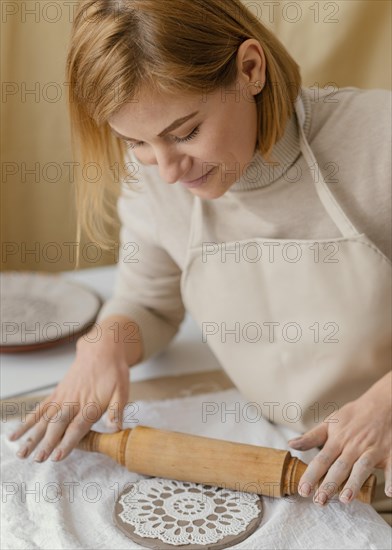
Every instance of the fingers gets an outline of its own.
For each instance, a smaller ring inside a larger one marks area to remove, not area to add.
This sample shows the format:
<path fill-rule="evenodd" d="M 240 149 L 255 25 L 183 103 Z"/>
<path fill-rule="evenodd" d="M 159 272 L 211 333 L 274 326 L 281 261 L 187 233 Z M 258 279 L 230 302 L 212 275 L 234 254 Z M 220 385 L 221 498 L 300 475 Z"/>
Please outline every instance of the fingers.
<path fill-rule="evenodd" d="M 83 414 L 79 413 L 72 421 L 65 432 L 62 440 L 58 442 L 52 459 L 56 461 L 62 460 L 67 457 L 78 444 L 83 437 L 88 433 L 92 425 L 91 421 L 85 418 Z"/>
<path fill-rule="evenodd" d="M 338 452 L 332 453 L 326 449 L 322 449 L 310 463 L 299 481 L 298 491 L 301 496 L 306 497 L 310 495 L 313 490 L 316 483 L 326 472 L 336 457 Z M 289 445 L 296 450 L 306 450 L 324 445 L 328 437 L 328 426 L 325 424 L 320 424 L 308 432 L 297 438 L 289 440 Z"/>
<path fill-rule="evenodd" d="M 320 478 L 323 477 L 338 457 L 340 453 L 339 449 L 331 446 L 325 446 L 311 461 L 301 478 L 298 487 L 298 491 L 301 496 L 306 497 L 310 495 Z M 335 471 L 340 468 L 344 469 L 344 463 L 336 466 Z M 332 489 L 329 486 L 329 491 Z"/>
<path fill-rule="evenodd" d="M 348 452 L 340 454 L 338 449 L 325 446 L 309 464 L 306 470 L 300 479 L 298 491 L 300 495 L 304 497 L 309 496 L 321 478 L 325 475 L 324 479 L 317 489 L 313 499 L 314 503 L 319 505 L 323 505 L 336 494 L 340 486 L 344 484 L 339 496 L 339 501 L 345 504 L 350 502 L 358 496 L 361 488 L 366 480 L 373 471 L 377 461 L 372 451 L 367 451 L 357 458 L 353 450 L 350 455 Z"/>
<path fill-rule="evenodd" d="M 38 445 L 39 447 L 34 456 L 34 461 L 41 462 L 47 459 L 62 436 L 67 428 L 72 418 L 72 415 L 69 410 L 61 409 L 59 414 L 50 418 L 42 416 L 38 424 L 33 428 L 28 437 L 17 454 L 20 458 L 27 458 Z"/>
<path fill-rule="evenodd" d="M 351 456 L 347 454 L 341 454 L 333 463 L 329 469 L 327 474 L 319 486 L 314 498 L 314 503 L 324 505 L 329 498 L 333 497 L 345 480 L 349 477 L 352 466 L 355 461 L 355 456 Z M 340 500 L 345 503 L 350 501 L 353 497 L 353 493 L 349 491 L 349 487 L 346 485 L 340 494 Z M 367 478 L 369 474 L 367 474 L 359 486 L 359 489 Z"/>
<path fill-rule="evenodd" d="M 373 473 L 374 467 L 376 460 L 371 451 L 367 451 L 359 458 L 354 463 L 351 473 L 340 494 L 339 498 L 342 503 L 347 503 L 356 498 L 362 486 L 371 473 Z"/>
<path fill-rule="evenodd" d="M 29 412 L 23 422 L 9 436 L 9 440 L 15 441 L 29 431 L 28 438 L 23 443 L 16 455 L 21 458 L 27 458 L 35 449 L 34 460 L 38 462 L 43 462 L 51 455 L 52 460 L 60 460 L 65 458 L 99 419 L 102 415 L 110 398 L 109 415 L 110 420 L 121 430 L 124 408 L 128 401 L 129 383 L 129 373 L 128 367 L 121 370 L 116 368 L 113 386 L 114 390 L 104 386 L 99 388 L 99 399 L 97 395 L 98 391 L 93 390 L 83 395 L 82 401 L 73 401 L 66 399 L 70 392 L 64 384 L 65 393 L 60 397 L 58 393 L 53 393 L 45 400 L 38 403 L 34 410 Z M 82 392 L 76 392 L 76 397 Z M 89 393 L 93 399 L 89 400 Z"/>
<path fill-rule="evenodd" d="M 297 450 L 307 450 L 315 447 L 319 447 L 325 444 L 328 436 L 328 424 L 323 423 L 317 426 L 308 432 L 297 438 L 289 440 L 288 442 L 290 446 Z"/>
<path fill-rule="evenodd" d="M 111 426 L 115 426 L 121 430 L 122 428 L 123 415 L 124 409 L 128 401 L 129 393 L 129 381 L 127 384 L 123 384 L 119 385 L 114 393 L 110 404 L 108 408 L 108 421 Z"/>
<path fill-rule="evenodd" d="M 50 456 L 69 427 L 69 426 L 73 421 L 69 413 L 62 410 L 62 415 L 53 422 L 46 425 L 45 434 L 34 456 L 34 460 L 37 462 L 43 462 Z M 54 459 L 55 452 L 51 459 Z"/>
<path fill-rule="evenodd" d="M 35 462 L 43 462 L 52 454 L 52 460 L 57 461 L 63 459 L 70 454 L 73 449 L 91 428 L 92 422 L 83 415 L 81 410 L 73 419 L 67 410 L 62 410 L 62 415 L 54 421 L 48 423 L 43 417 L 40 422 L 36 427 L 17 454 L 20 458 L 27 458 L 38 445 L 34 458 Z"/>
<path fill-rule="evenodd" d="M 17 453 L 17 456 L 21 458 L 27 458 L 36 447 L 42 439 L 46 431 L 46 422 L 41 420 L 30 433 L 28 438 L 22 444 L 20 448 Z"/>
<path fill-rule="evenodd" d="M 17 427 L 8 437 L 9 440 L 14 441 L 18 439 L 23 435 L 30 429 L 39 422 L 43 416 L 47 420 L 53 417 L 58 411 L 58 404 L 50 397 L 37 404 L 37 405 L 33 410 L 28 412 L 24 421 L 20 424 Z"/>
<path fill-rule="evenodd" d="M 36 449 L 34 460 L 38 462 L 44 462 L 51 454 L 54 461 L 61 460 L 68 456 L 73 449 L 90 429 L 92 425 L 102 416 L 102 408 L 94 402 L 89 403 L 81 409 L 79 402 L 65 402 L 55 408 L 56 415 L 52 409 L 49 415 L 49 409 L 55 402 L 42 403 L 27 417 L 26 422 L 18 427 L 8 439 L 13 440 L 17 439 L 30 429 L 29 437 L 23 443 L 16 455 L 20 458 L 27 458 Z M 128 388 L 123 390 L 119 389 L 114 395 L 111 412 L 113 421 L 121 428 L 123 410 L 126 404 L 128 395 Z M 37 418 L 41 418 L 37 424 Z"/>

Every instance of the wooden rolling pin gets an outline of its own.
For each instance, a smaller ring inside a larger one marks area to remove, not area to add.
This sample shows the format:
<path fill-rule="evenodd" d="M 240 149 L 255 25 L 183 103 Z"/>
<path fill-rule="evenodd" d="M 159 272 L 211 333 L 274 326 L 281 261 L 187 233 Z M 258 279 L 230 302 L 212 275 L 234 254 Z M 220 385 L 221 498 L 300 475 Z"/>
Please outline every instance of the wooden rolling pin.
<path fill-rule="evenodd" d="M 283 497 L 297 494 L 298 483 L 307 465 L 288 451 L 197 436 L 171 431 L 162 430 L 144 426 L 138 426 L 132 429 L 128 429 L 113 433 L 102 433 L 91 431 L 79 442 L 78 449 L 106 454 L 130 471 L 149 476 L 206 484 L 244 492 L 255 493 L 273 497 Z M 376 480 L 376 476 L 372 473 L 365 482 L 356 498 L 362 502 L 370 504 L 374 496 Z M 338 488 L 339 492 L 343 489 L 344 483 Z"/>

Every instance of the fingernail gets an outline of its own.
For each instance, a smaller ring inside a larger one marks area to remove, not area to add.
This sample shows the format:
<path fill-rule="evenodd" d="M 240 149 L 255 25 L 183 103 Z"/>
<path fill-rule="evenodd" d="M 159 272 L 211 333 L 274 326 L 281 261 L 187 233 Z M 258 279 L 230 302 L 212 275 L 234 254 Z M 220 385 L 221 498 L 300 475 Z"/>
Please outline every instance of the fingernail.
<path fill-rule="evenodd" d="M 340 494 L 339 496 L 340 500 L 347 502 L 352 498 L 353 494 L 352 490 L 350 489 L 344 489 Z"/>
<path fill-rule="evenodd" d="M 290 442 L 294 442 L 302 439 L 302 436 L 298 436 L 298 437 L 290 439 L 289 442 L 290 444 Z"/>
<path fill-rule="evenodd" d="M 294 439 L 290 439 L 289 444 L 292 447 L 298 447 L 299 445 L 303 445 L 303 442 L 302 437 L 297 437 Z"/>
<path fill-rule="evenodd" d="M 8 437 L 8 438 L 10 441 L 14 441 L 17 437 L 17 432 L 15 432 L 11 433 Z"/>
<path fill-rule="evenodd" d="M 42 462 L 46 456 L 46 454 L 45 450 L 39 450 L 34 456 L 34 461 L 38 462 Z"/>
<path fill-rule="evenodd" d="M 16 454 L 21 458 L 25 458 L 28 452 L 28 447 L 22 447 L 22 448 L 18 450 Z"/>
<path fill-rule="evenodd" d="M 57 461 L 61 458 L 62 452 L 62 450 L 60 449 L 56 449 L 53 454 L 51 458 L 52 461 Z"/>
<path fill-rule="evenodd" d="M 302 441 L 297 441 L 289 443 L 289 447 L 290 446 L 296 450 L 300 451 L 303 450 L 304 450 L 304 442 Z"/>
<path fill-rule="evenodd" d="M 305 497 L 309 496 L 309 495 L 311 491 L 311 487 L 309 483 L 305 482 L 300 486 L 298 491 L 301 496 Z"/>
<path fill-rule="evenodd" d="M 290 446 L 301 447 L 305 444 L 305 441 L 303 437 L 299 437 L 292 440 L 289 440 L 289 444 Z"/>
<path fill-rule="evenodd" d="M 322 505 L 326 502 L 327 498 L 327 494 L 325 492 L 321 492 L 316 495 L 314 501 L 316 504 L 320 504 Z"/>

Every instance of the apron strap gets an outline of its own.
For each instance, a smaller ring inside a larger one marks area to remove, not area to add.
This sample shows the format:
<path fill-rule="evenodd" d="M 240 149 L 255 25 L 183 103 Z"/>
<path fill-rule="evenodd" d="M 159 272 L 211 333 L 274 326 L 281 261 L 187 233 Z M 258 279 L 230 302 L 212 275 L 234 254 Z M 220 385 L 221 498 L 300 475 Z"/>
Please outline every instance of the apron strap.
<path fill-rule="evenodd" d="M 325 209 L 341 233 L 343 237 L 349 237 L 361 235 L 360 233 L 351 222 L 343 211 L 330 190 L 324 179 L 316 159 L 312 151 L 304 133 L 305 111 L 303 101 L 299 94 L 294 104 L 299 123 L 301 151 L 307 163 L 319 197 Z M 203 210 L 202 199 L 196 195 L 193 198 L 193 207 L 191 213 L 190 233 L 188 241 L 187 252 L 198 243 L 202 242 L 202 224 L 198 224 L 196 220 L 201 220 Z"/>
<path fill-rule="evenodd" d="M 358 236 L 360 233 L 351 222 L 342 209 L 331 192 L 323 177 L 317 161 L 312 151 L 304 133 L 305 111 L 303 101 L 299 94 L 295 102 L 296 113 L 298 118 L 300 133 L 300 138 L 301 150 L 307 163 L 314 181 L 317 193 L 325 209 L 344 237 Z"/>
<path fill-rule="evenodd" d="M 192 204 L 190 220 L 190 231 L 186 249 L 186 257 L 184 266 L 188 264 L 191 253 L 191 249 L 197 246 L 203 242 L 203 237 L 202 232 L 203 224 L 199 222 L 203 219 L 203 209 L 202 200 L 199 196 L 195 195 L 193 197 Z"/>

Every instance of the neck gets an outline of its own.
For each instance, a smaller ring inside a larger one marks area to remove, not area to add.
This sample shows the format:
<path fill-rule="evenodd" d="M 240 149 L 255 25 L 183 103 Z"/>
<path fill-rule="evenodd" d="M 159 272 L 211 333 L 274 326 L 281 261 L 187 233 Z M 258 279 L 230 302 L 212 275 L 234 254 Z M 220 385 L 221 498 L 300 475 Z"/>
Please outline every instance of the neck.
<path fill-rule="evenodd" d="M 228 192 L 249 191 L 267 186 L 282 178 L 285 174 L 297 160 L 301 153 L 298 121 L 295 111 L 288 122 L 283 136 L 273 147 L 271 156 L 272 164 L 266 162 L 260 152 L 256 152 L 239 180 L 231 186 Z M 310 99 L 301 88 L 301 96 L 304 104 L 305 112 L 304 132 L 307 137 L 310 127 L 311 105 Z"/>

